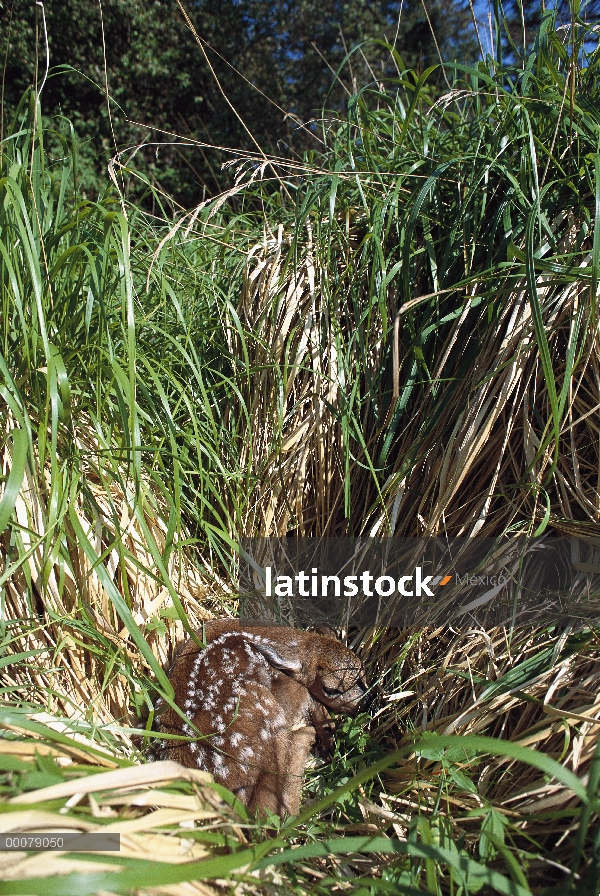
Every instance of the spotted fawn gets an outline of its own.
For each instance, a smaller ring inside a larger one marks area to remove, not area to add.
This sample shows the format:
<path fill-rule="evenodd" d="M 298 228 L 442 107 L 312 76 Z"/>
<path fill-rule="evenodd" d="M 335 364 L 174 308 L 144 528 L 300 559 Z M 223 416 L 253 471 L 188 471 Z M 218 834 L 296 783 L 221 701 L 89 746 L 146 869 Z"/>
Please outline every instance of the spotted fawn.
<path fill-rule="evenodd" d="M 281 626 L 242 624 L 236 619 L 214 620 L 204 625 L 205 649 L 189 639 L 177 655 L 169 675 L 175 692 L 175 702 L 187 718 L 187 722 L 169 707 L 160 713 L 160 732 L 186 737 L 188 742 L 161 740 L 155 758 L 176 760 L 183 765 L 212 772 L 214 779 L 237 795 L 250 811 L 267 810 L 280 815 L 298 815 L 302 782 L 307 757 L 315 743 L 324 759 L 333 755 L 333 722 L 327 709 L 338 713 L 355 714 L 367 690 L 362 664 L 354 653 L 339 642 L 332 632 L 303 631 Z"/>

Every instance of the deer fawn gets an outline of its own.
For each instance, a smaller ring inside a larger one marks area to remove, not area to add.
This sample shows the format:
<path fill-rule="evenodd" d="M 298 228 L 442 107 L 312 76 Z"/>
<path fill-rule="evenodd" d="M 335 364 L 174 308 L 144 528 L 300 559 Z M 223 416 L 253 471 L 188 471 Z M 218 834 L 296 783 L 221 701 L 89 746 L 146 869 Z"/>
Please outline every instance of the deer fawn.
<path fill-rule="evenodd" d="M 186 642 L 174 661 L 170 674 L 177 706 L 187 715 L 187 723 L 171 708 L 161 711 L 159 731 L 195 739 L 182 744 L 176 740 L 161 741 L 155 758 L 173 759 L 186 766 L 211 771 L 216 781 L 235 793 L 250 810 L 269 810 L 280 815 L 298 814 L 303 773 L 307 758 L 315 742 L 326 759 L 333 755 L 333 723 L 327 709 L 354 715 L 367 690 L 361 661 L 333 635 L 276 626 L 247 624 L 243 627 L 237 619 L 215 620 L 205 625 L 206 649 L 201 649 L 191 640 Z"/>

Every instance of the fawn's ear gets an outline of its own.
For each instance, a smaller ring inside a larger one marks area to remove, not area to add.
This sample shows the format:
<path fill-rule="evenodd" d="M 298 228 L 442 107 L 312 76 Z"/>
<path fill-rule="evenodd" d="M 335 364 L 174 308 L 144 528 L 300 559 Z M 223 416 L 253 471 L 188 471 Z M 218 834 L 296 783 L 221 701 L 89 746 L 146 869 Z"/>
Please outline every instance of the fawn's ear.
<path fill-rule="evenodd" d="M 298 646 L 292 647 L 284 642 L 278 642 L 274 640 L 263 638 L 258 639 L 250 639 L 254 647 L 267 661 L 271 665 L 275 668 L 286 673 L 298 673 L 302 670 L 303 666 L 298 654 Z"/>

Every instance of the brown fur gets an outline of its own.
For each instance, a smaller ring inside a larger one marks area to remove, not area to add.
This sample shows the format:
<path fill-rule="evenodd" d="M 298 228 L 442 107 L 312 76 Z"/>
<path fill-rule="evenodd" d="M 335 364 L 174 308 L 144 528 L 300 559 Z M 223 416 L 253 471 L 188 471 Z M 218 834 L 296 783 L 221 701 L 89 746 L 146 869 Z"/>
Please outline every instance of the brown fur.
<path fill-rule="evenodd" d="M 177 705 L 193 724 L 187 724 L 171 707 L 162 712 L 159 723 L 161 732 L 196 738 L 193 742 L 161 741 L 157 758 L 175 760 L 188 767 L 197 767 L 211 772 L 217 782 L 226 786 L 251 810 L 269 810 L 280 815 L 298 813 L 303 772 L 308 755 L 316 742 L 325 758 L 331 758 L 333 750 L 333 723 L 326 708 L 353 715 L 367 690 L 359 659 L 332 635 L 280 626 L 241 625 L 237 619 L 213 620 L 205 626 L 206 649 L 202 650 L 191 640 L 186 642 L 176 658 L 170 673 Z"/>

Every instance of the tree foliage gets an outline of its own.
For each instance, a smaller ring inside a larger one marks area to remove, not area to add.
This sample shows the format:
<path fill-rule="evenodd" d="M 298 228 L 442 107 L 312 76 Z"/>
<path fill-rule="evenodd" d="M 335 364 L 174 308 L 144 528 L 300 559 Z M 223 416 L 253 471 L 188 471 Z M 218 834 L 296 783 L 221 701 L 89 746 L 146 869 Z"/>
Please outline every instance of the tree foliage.
<path fill-rule="evenodd" d="M 195 0 L 185 7 L 198 39 L 194 35 L 177 0 L 47 0 L 43 7 L 32 0 L 0 0 L 0 27 L 3 68 L 2 118 L 5 132 L 25 88 L 44 81 L 47 33 L 50 73 L 43 90 L 43 108 L 46 116 L 64 115 L 85 143 L 84 184 L 93 191 L 110 157 L 127 146 L 145 145 L 135 156 L 135 165 L 186 207 L 228 185 L 220 164 L 228 156 L 209 147 L 256 150 L 295 155 L 319 146 L 319 119 L 344 107 L 347 93 L 391 73 L 393 58 L 382 42 L 394 43 L 405 66 L 421 69 L 440 60 L 438 50 L 448 59 L 474 53 L 466 0 L 428 0 L 427 13 L 421 0 L 378 0 Z M 348 52 L 359 45 L 346 64 L 342 65 Z M 206 145 L 184 145 L 186 140 L 198 141 Z"/>

